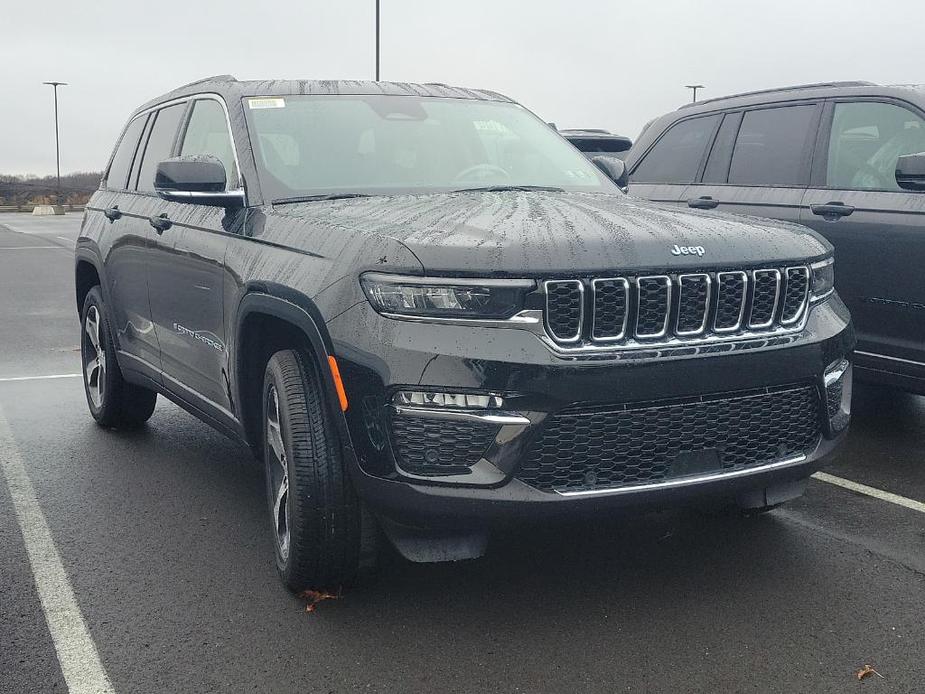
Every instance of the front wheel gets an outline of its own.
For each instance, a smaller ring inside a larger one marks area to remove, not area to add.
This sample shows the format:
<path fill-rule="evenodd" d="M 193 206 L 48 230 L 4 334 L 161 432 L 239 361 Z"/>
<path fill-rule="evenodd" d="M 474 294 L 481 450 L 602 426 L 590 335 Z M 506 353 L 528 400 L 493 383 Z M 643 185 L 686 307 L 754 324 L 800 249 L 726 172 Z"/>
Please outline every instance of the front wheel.
<path fill-rule="evenodd" d="M 282 580 L 291 591 L 298 592 L 308 589 L 334 590 L 354 582 L 360 568 L 361 549 L 365 551 L 363 527 L 367 521 L 346 470 L 337 443 L 335 429 L 324 398 L 320 374 L 314 362 L 294 350 L 283 350 L 273 355 L 267 364 L 262 392 L 263 406 L 263 449 L 269 512 L 274 541 L 277 568 Z"/>
<path fill-rule="evenodd" d="M 95 286 L 86 295 L 81 316 L 81 360 L 85 393 L 91 414 L 100 425 L 108 427 L 139 427 L 150 418 L 155 408 L 157 395 L 154 391 L 126 382 L 123 377 L 117 361 L 109 320 L 99 286 Z"/>

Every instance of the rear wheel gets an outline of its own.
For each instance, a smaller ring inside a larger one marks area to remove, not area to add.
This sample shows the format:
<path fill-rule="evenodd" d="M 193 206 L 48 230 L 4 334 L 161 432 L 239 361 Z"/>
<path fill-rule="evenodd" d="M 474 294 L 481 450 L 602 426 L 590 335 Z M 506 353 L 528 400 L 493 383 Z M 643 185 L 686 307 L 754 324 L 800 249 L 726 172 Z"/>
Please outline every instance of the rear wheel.
<path fill-rule="evenodd" d="M 154 391 L 129 383 L 124 380 L 117 361 L 109 320 L 99 286 L 95 286 L 87 293 L 81 316 L 81 351 L 83 379 L 87 401 L 91 414 L 100 425 L 110 427 L 138 427 L 149 419 L 155 407 L 157 395 Z"/>
<path fill-rule="evenodd" d="M 308 589 L 334 590 L 354 582 L 360 569 L 361 555 L 369 555 L 370 519 L 362 510 L 342 460 L 335 430 L 325 402 L 320 375 L 313 362 L 294 350 L 283 350 L 273 355 L 267 364 L 262 392 L 263 406 L 263 450 L 269 511 L 274 541 L 277 568 L 282 580 L 291 591 L 298 592 Z"/>

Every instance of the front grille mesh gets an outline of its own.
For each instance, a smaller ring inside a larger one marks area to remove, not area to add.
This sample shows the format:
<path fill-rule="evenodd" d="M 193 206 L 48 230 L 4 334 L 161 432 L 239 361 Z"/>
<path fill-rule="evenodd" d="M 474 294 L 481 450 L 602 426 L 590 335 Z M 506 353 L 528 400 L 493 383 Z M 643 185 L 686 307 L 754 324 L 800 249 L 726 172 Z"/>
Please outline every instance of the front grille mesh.
<path fill-rule="evenodd" d="M 716 462 L 714 472 L 727 472 L 769 463 L 809 451 L 817 444 L 821 432 L 819 395 L 815 386 L 797 386 L 775 391 L 743 394 L 725 394 L 709 399 L 637 406 L 573 407 L 550 416 L 530 446 L 517 476 L 522 481 L 544 491 L 579 491 L 660 482 L 688 474 L 678 460 L 688 454 L 703 455 Z"/>
<path fill-rule="evenodd" d="M 592 345 L 617 347 L 622 345 L 645 347 L 652 344 L 669 344 L 781 332 L 796 329 L 805 316 L 809 302 L 809 268 L 805 266 L 678 274 L 649 275 L 586 279 L 551 280 L 544 283 L 546 298 L 545 317 L 547 334 L 556 342 L 570 347 Z"/>

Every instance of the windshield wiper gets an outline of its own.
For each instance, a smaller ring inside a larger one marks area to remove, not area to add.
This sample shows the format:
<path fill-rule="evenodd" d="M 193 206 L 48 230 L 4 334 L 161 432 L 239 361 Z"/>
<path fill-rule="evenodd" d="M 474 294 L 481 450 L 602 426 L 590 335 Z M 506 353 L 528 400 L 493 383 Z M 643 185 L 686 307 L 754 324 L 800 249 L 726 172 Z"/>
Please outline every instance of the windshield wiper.
<path fill-rule="evenodd" d="M 336 193 L 301 196 L 279 198 L 271 200 L 273 205 L 288 204 L 319 201 L 371 197 L 371 194 L 345 192 L 343 193 Z"/>
<path fill-rule="evenodd" d="M 527 192 L 532 191 L 564 192 L 564 189 L 552 186 L 530 185 L 492 185 L 489 186 L 456 189 L 452 192 L 494 192 L 517 191 L 523 191 Z"/>

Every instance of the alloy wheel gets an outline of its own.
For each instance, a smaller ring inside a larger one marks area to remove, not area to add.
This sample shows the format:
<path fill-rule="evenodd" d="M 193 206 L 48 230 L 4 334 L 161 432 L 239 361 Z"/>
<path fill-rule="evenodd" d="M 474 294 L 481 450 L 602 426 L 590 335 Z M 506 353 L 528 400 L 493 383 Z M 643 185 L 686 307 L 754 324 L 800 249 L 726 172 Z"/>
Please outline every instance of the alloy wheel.
<path fill-rule="evenodd" d="M 86 385 L 91 400 L 95 408 L 101 408 L 105 394 L 106 368 L 106 354 L 101 339 L 100 328 L 101 318 L 98 306 L 92 305 L 87 311 L 84 328 L 83 360 Z"/>
<path fill-rule="evenodd" d="M 271 384 L 267 396 L 266 420 L 267 456 L 266 464 L 271 514 L 277 546 L 281 559 L 285 562 L 288 558 L 290 542 L 289 501 L 289 483 L 287 458 L 282 433 L 277 389 Z"/>

